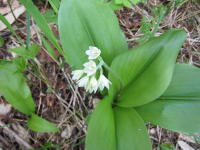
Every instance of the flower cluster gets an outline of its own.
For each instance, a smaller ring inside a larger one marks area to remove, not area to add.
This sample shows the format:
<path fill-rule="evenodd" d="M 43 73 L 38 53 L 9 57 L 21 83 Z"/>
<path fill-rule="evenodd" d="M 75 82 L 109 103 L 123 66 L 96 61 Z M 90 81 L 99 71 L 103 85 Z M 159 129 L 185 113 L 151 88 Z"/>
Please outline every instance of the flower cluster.
<path fill-rule="evenodd" d="M 101 60 L 100 53 L 101 55 L 101 50 L 96 47 L 90 46 L 89 45 L 89 50 L 86 50 L 85 54 L 89 56 L 88 57 L 89 61 L 83 64 L 84 68 L 85 69 L 80 70 L 76 70 L 72 71 L 72 76 L 73 74 L 72 80 L 75 80 L 79 87 L 83 87 L 85 88 L 87 92 L 91 93 L 95 92 L 94 93 L 99 89 L 101 91 L 106 87 L 108 90 L 109 88 L 109 84 L 111 84 L 111 82 L 103 75 L 103 71 L 102 66 L 104 62 L 99 60 Z M 97 71 L 101 72 L 98 79 L 96 78 L 97 74 Z M 96 62 L 100 62 L 99 63 L 97 66 Z"/>

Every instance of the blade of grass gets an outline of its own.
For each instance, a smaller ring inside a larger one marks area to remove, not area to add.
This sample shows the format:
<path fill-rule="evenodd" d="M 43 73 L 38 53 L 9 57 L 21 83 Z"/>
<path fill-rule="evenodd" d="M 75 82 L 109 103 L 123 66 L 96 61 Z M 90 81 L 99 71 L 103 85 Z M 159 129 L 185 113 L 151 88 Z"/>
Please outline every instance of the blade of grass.
<path fill-rule="evenodd" d="M 55 36 L 48 25 L 47 22 L 44 17 L 40 12 L 37 7 L 33 4 L 32 0 L 19 0 L 25 7 L 26 8 L 28 13 L 33 17 L 36 23 L 41 30 L 44 34 L 57 49 L 58 49 L 59 53 L 63 55 L 63 51 L 57 40 Z"/>
<path fill-rule="evenodd" d="M 54 51 L 50 45 L 44 37 L 42 37 L 42 41 L 47 51 L 52 58 L 53 60 L 54 58 L 54 60 L 58 65 L 59 63 L 57 59 L 57 56 Z"/>
<path fill-rule="evenodd" d="M 23 41 L 21 39 L 16 33 L 14 29 L 13 29 L 11 25 L 7 20 L 1 13 L 0 15 L 0 21 L 2 21 L 10 31 L 17 39 L 20 43 L 22 45 L 23 45 Z"/>
<path fill-rule="evenodd" d="M 31 36 L 30 31 L 31 33 L 30 28 L 30 16 L 27 12 L 26 15 L 26 20 L 27 28 L 26 41 L 26 49 L 27 47 L 27 50 L 30 45 L 30 40 Z"/>
<path fill-rule="evenodd" d="M 52 7 L 56 14 L 58 14 L 59 7 L 60 5 L 60 1 L 58 0 L 48 0 L 48 1 Z"/>

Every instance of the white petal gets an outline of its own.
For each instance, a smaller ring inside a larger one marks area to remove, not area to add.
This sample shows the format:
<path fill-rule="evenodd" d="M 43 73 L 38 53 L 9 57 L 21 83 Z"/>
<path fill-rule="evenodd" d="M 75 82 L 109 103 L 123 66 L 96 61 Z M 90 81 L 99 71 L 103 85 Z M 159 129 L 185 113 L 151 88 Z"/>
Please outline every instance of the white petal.
<path fill-rule="evenodd" d="M 111 83 L 103 74 L 101 75 L 100 76 L 100 77 L 98 81 L 98 86 L 101 91 L 104 89 L 105 86 L 108 90 L 109 88 L 109 84 L 111 84 Z"/>
<path fill-rule="evenodd" d="M 95 77 L 96 76 L 92 76 L 87 86 L 86 85 L 86 90 L 87 92 L 91 93 L 95 92 L 94 93 L 97 91 L 98 87 L 98 83 Z"/>
<path fill-rule="evenodd" d="M 86 50 L 86 53 L 85 51 L 86 55 L 91 55 L 91 50 L 89 49 L 90 50 Z"/>
<path fill-rule="evenodd" d="M 82 78 L 78 81 L 77 82 L 78 86 L 81 87 L 86 87 L 88 83 L 89 79 L 89 78 L 90 77 L 86 76 Z"/>
<path fill-rule="evenodd" d="M 95 62 L 90 60 L 89 62 L 88 62 L 83 65 L 84 67 L 84 72 L 87 73 L 88 76 L 90 76 L 96 73 L 97 67 Z"/>
<path fill-rule="evenodd" d="M 73 80 L 79 80 L 84 73 L 84 71 L 82 70 L 76 70 L 72 71 L 72 76 L 73 74 L 72 79 Z"/>
<path fill-rule="evenodd" d="M 89 46 L 89 50 L 86 51 L 86 55 L 90 56 L 87 58 L 89 59 L 95 59 L 99 57 L 101 53 L 101 50 L 96 47 L 92 46 Z"/>

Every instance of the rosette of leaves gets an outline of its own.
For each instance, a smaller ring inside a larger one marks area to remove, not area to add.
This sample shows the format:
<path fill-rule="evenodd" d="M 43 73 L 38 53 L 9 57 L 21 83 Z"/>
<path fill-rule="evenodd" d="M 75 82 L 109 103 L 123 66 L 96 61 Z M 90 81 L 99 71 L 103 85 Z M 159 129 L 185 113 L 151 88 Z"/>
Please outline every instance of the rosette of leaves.
<path fill-rule="evenodd" d="M 81 69 L 82 64 L 87 61 L 85 50 L 90 46 L 95 46 L 101 49 L 103 59 L 110 68 L 108 73 L 108 77 L 112 84 L 106 96 L 99 102 L 90 118 L 88 126 L 86 141 L 86 150 L 151 150 L 151 143 L 146 128 L 145 123 L 149 122 L 174 131 L 185 133 L 195 133 L 200 131 L 200 120 L 199 116 L 200 112 L 200 69 L 190 65 L 184 64 L 176 64 L 176 59 L 179 51 L 186 37 L 185 31 L 176 29 L 172 29 L 158 37 L 154 37 L 142 44 L 129 50 L 125 38 L 120 29 L 117 18 L 107 3 L 104 3 L 97 0 L 63 0 L 60 7 L 58 19 L 59 29 L 62 44 L 66 61 L 70 64 L 73 69 Z"/>

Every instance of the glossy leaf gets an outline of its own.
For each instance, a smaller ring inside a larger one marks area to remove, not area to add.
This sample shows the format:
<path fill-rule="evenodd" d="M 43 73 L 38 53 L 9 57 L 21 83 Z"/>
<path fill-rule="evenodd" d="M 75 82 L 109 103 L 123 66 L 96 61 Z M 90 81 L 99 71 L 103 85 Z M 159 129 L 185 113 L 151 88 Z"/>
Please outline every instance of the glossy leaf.
<path fill-rule="evenodd" d="M 115 130 L 114 120 L 114 116 L 110 100 L 106 98 L 99 102 L 99 103 L 93 113 L 89 121 L 88 129 L 87 133 L 86 142 L 86 150 L 116 150 Z"/>
<path fill-rule="evenodd" d="M 185 64 L 176 64 L 176 65 L 173 77 L 171 82 L 169 86 L 162 96 L 161 95 L 160 99 L 172 99 L 191 100 L 200 100 L 200 69 L 191 65 Z"/>
<path fill-rule="evenodd" d="M 102 51 L 101 55 L 106 63 L 110 64 L 113 58 L 117 55 L 127 50 L 127 44 L 125 40 L 124 36 L 120 30 L 117 18 L 112 10 L 109 6 L 108 3 L 104 3 L 100 1 L 94 0 L 63 0 L 60 7 L 58 21 L 61 40 L 64 50 L 65 55 L 69 64 L 74 68 L 81 68 L 83 63 L 87 62 L 87 57 L 85 52 L 90 46 L 94 46 L 98 47 Z"/>
<path fill-rule="evenodd" d="M 30 119 L 29 119 L 27 124 L 30 129 L 37 132 L 58 132 L 59 130 L 55 125 L 40 117 L 35 114 L 32 114 Z"/>
<path fill-rule="evenodd" d="M 114 108 L 115 119 L 116 129 L 117 145 L 117 149 L 115 150 L 151 150 L 151 144 L 147 131 L 146 127 L 143 120 L 142 119 L 134 109 L 130 108 L 121 108 L 118 107 Z"/>
<path fill-rule="evenodd" d="M 177 131 L 179 132 L 190 133 L 200 132 L 200 120 L 199 116 L 200 112 L 200 75 L 200 69 L 196 67 L 190 65 L 184 64 L 176 64 L 175 69 L 172 80 L 168 88 L 160 98 L 154 102 L 137 108 L 137 112 L 138 111 L 145 121 L 160 125 L 162 127 Z"/>
<path fill-rule="evenodd" d="M 29 115 L 35 112 L 34 104 L 30 90 L 26 83 L 25 79 L 23 75 L 19 70 L 18 72 L 18 66 L 14 64 L 9 62 L 5 62 L 0 64 L 0 94 L 4 96 L 7 101 L 15 108 L 19 111 L 28 115 Z"/>
<path fill-rule="evenodd" d="M 165 33 L 159 37 L 153 38 L 147 42 L 117 57 L 113 62 L 111 66 L 112 71 L 119 76 L 117 77 L 111 72 L 108 78 L 112 81 L 112 86 L 109 94 L 113 97 L 119 92 L 119 96 L 117 105 L 124 107 L 130 107 L 142 105 L 146 103 L 150 102 L 154 100 L 163 94 L 163 93 L 167 88 L 171 80 L 177 55 L 179 50 L 185 39 L 185 31 L 172 29 Z"/>
<path fill-rule="evenodd" d="M 156 125 L 158 125 L 164 128 L 165 128 L 179 132 L 186 133 L 193 133 L 200 132 L 200 116 L 199 118 L 200 110 L 200 100 L 189 100 L 191 99 L 185 100 L 168 100 L 162 99 L 164 100 L 157 100 L 148 104 L 136 108 L 137 111 L 145 121 L 146 122 L 150 122 Z"/>

